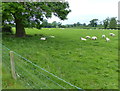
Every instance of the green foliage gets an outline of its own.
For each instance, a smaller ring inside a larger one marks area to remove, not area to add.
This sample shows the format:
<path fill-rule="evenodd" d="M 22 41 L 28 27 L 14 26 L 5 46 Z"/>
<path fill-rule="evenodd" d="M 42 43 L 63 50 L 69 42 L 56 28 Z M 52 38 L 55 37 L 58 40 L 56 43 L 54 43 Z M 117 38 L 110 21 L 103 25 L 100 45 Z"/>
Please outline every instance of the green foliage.
<path fill-rule="evenodd" d="M 15 18 L 19 19 L 17 18 L 21 19 L 23 24 L 27 26 L 29 25 L 29 26 L 34 24 L 34 26 L 38 24 L 40 24 L 41 20 L 42 22 L 44 18 L 50 18 L 52 17 L 52 13 L 56 16 L 60 18 L 62 20 L 67 19 L 66 17 L 70 11 L 69 8 L 69 4 L 67 2 L 63 3 L 59 2 L 31 2 L 33 3 L 27 2 L 10 2 L 8 3 L 3 3 L 2 14 L 3 12 L 3 23 L 7 22 L 5 21 L 9 22 L 14 21 L 15 23 Z"/>
<path fill-rule="evenodd" d="M 12 28 L 10 25 L 6 25 L 2 27 L 2 32 L 4 33 L 5 32 L 7 34 L 12 34 L 13 33 Z"/>
<path fill-rule="evenodd" d="M 98 19 L 93 19 L 90 21 L 90 25 L 93 27 L 97 27 L 97 23 Z"/>
<path fill-rule="evenodd" d="M 117 24 L 116 17 L 114 17 L 110 19 L 110 21 L 109 28 L 114 29 L 118 28 L 117 27 Z"/>
<path fill-rule="evenodd" d="M 107 19 L 103 20 L 104 28 L 106 29 L 108 27 L 110 19 L 108 18 L 110 17 L 106 18 Z"/>

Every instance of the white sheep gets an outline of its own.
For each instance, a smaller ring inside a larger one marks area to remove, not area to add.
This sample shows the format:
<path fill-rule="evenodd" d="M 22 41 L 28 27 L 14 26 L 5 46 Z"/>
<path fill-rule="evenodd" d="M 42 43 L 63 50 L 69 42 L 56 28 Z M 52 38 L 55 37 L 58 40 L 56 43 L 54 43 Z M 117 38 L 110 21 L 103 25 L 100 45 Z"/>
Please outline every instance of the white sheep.
<path fill-rule="evenodd" d="M 86 39 L 90 39 L 91 37 L 90 36 L 86 36 Z"/>
<path fill-rule="evenodd" d="M 90 39 L 95 40 L 97 40 L 97 38 L 98 37 L 94 36 Z"/>
<path fill-rule="evenodd" d="M 110 36 L 115 36 L 115 34 L 114 33 L 110 33 Z"/>
<path fill-rule="evenodd" d="M 102 34 L 102 38 L 105 38 L 107 36 L 103 35 Z"/>
<path fill-rule="evenodd" d="M 55 38 L 55 36 L 50 36 L 51 38 Z"/>
<path fill-rule="evenodd" d="M 46 40 L 46 37 L 41 37 L 40 40 Z"/>
<path fill-rule="evenodd" d="M 112 34 L 112 36 L 115 36 L 115 34 Z"/>
<path fill-rule="evenodd" d="M 86 39 L 81 37 L 80 38 L 81 40 L 86 41 Z"/>
<path fill-rule="evenodd" d="M 108 38 L 106 38 L 106 42 L 110 41 L 110 39 Z"/>

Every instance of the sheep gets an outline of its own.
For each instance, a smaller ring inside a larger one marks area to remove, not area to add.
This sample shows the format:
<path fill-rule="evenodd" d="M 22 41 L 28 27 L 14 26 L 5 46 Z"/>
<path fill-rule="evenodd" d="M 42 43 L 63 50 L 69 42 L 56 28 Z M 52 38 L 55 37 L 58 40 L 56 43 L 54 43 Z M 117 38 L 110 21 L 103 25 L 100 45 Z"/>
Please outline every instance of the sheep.
<path fill-rule="evenodd" d="M 86 36 L 86 39 L 90 39 L 90 36 Z"/>
<path fill-rule="evenodd" d="M 106 38 L 106 42 L 110 41 L 110 39 L 108 38 Z"/>
<path fill-rule="evenodd" d="M 110 36 L 115 36 L 115 34 L 114 33 L 110 33 Z"/>
<path fill-rule="evenodd" d="M 112 36 L 115 36 L 115 34 L 112 34 Z"/>
<path fill-rule="evenodd" d="M 102 38 L 105 38 L 105 35 L 102 35 Z"/>
<path fill-rule="evenodd" d="M 95 40 L 98 38 L 95 36 L 94 36 L 90 39 Z"/>
<path fill-rule="evenodd" d="M 44 37 L 41 37 L 40 40 L 46 40 L 48 38 Z"/>
<path fill-rule="evenodd" d="M 80 38 L 81 40 L 86 41 L 86 39 L 81 37 Z"/>
<path fill-rule="evenodd" d="M 55 36 L 50 36 L 51 38 L 55 38 Z"/>
<path fill-rule="evenodd" d="M 114 34 L 112 33 L 108 34 L 110 35 Z"/>

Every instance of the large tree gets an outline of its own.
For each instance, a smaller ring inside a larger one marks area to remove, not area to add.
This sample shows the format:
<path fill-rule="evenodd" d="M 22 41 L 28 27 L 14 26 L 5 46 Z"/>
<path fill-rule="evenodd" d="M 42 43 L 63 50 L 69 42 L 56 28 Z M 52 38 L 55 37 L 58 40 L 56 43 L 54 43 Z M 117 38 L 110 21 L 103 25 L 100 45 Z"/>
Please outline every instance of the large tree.
<path fill-rule="evenodd" d="M 42 24 L 42 22 L 44 19 L 45 18 L 51 18 L 53 14 L 54 15 L 58 17 L 62 20 L 63 20 L 67 19 L 67 16 L 70 11 L 68 2 L 63 2 L 65 3 L 59 2 L 8 2 L 10 3 L 6 2 L 8 3 L 3 3 L 2 6 L 2 20 L 3 26 L 7 23 L 9 23 L 14 22 L 16 27 L 16 36 L 19 37 L 24 37 L 26 35 L 24 27 L 26 26 L 24 25 L 29 25 L 34 26 Z"/>

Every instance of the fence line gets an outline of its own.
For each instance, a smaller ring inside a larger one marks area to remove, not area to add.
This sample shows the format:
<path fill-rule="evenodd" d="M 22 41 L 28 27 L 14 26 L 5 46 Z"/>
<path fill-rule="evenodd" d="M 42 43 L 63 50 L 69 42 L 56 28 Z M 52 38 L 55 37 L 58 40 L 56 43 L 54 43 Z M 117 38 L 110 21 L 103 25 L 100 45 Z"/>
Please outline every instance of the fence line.
<path fill-rule="evenodd" d="M 49 86 L 48 87 L 46 83 L 49 83 L 49 85 L 53 86 L 56 86 L 58 89 L 57 85 L 58 86 L 63 89 L 69 89 L 70 86 L 76 89 L 82 90 L 82 89 L 66 81 L 61 78 L 60 78 L 52 73 L 51 73 L 43 68 L 35 64 L 31 61 L 27 59 L 19 54 L 13 51 L 13 53 L 14 53 L 16 57 L 15 58 L 20 61 L 18 61 L 16 62 L 15 60 L 16 64 L 14 65 L 17 65 L 16 68 L 17 71 L 21 71 L 21 70 L 20 70 L 18 69 L 22 69 L 22 71 L 23 71 L 29 73 L 27 75 L 30 74 L 34 81 L 35 79 L 34 77 L 31 73 L 36 74 L 38 75 L 34 75 L 38 77 L 39 77 L 38 80 L 36 77 L 36 83 L 37 82 L 41 82 L 39 81 L 41 80 L 42 83 L 42 80 L 43 78 L 41 79 L 40 79 L 39 78 L 42 77 L 44 77 L 44 79 L 46 79 L 48 80 L 43 82 L 44 83 L 43 88 L 45 87 L 45 84 L 48 89 L 49 88 L 51 87 Z M 4 52 L 3 59 L 5 54 L 6 54 L 6 57 L 8 53 L 6 53 L 10 51 L 10 49 L 4 45 L 2 45 L 4 50 L 2 51 Z M 27 77 L 26 74 L 22 72 L 21 73 L 21 74 L 20 73 L 16 73 L 18 77 L 20 77 L 18 76 L 23 77 L 21 75 L 22 74 L 23 76 L 24 79 L 26 80 L 30 79 L 31 80 L 29 77 Z M 28 71 L 21 66 L 20 63 L 22 64 L 24 64 L 24 68 L 25 67 L 28 69 L 33 69 Z M 57 82 L 53 80 L 54 79 L 56 78 L 56 80 L 59 80 Z M 55 84 L 53 85 L 51 85 L 51 82 Z M 67 88 L 63 86 L 69 86 Z M 62 87 L 61 83 L 64 84 Z M 25 78 L 24 77 L 26 76 L 27 78 L 27 79 Z M 38 67 L 38 70 L 36 70 L 34 69 L 37 69 Z M 29 85 L 30 85 L 29 81 L 28 84 Z M 40 72 L 43 71 L 43 72 L 44 73 Z M 50 82 L 48 82 L 49 79 Z M 38 84 L 42 85 L 40 83 Z M 40 71 L 37 71 L 40 70 L 42 70 Z M 33 83 L 32 81 L 31 84 Z M 19 62 L 18 64 L 17 62 L 18 62 Z M 53 79 L 51 79 L 52 77 Z M 19 57 L 21 58 L 18 58 Z M 30 65 L 32 66 L 29 66 Z"/>
<path fill-rule="evenodd" d="M 46 75 L 36 70 L 36 72 L 41 74 L 42 76 L 46 77 L 46 78 L 54 83 L 59 86 L 65 89 L 65 88 L 51 79 L 46 76 Z M 25 62 L 23 63 L 27 65 Z M 16 58 L 19 60 L 21 59 Z"/>

